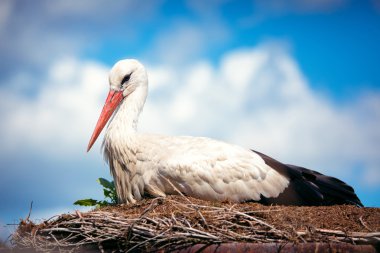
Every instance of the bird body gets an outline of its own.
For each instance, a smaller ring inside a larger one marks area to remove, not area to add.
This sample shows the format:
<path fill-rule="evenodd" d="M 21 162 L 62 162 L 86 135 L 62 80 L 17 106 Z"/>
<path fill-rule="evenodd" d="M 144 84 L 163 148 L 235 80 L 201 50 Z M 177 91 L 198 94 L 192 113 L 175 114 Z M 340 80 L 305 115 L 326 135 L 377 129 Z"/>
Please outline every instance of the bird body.
<path fill-rule="evenodd" d="M 152 134 L 145 134 L 137 132 L 137 124 L 139 115 L 143 108 L 148 93 L 148 80 L 146 71 L 142 64 L 135 60 L 123 60 L 115 64 L 110 73 L 110 91 L 104 107 L 88 147 L 89 150 L 105 125 L 110 120 L 103 142 L 104 155 L 109 165 L 114 180 L 119 202 L 124 203 L 133 203 L 147 195 L 156 196 L 163 196 L 180 192 L 186 195 L 207 200 L 240 202 L 249 201 L 256 201 L 268 204 L 308 205 L 351 204 L 362 205 L 352 188 L 340 180 L 303 168 L 291 165 L 285 165 L 261 153 L 223 142 L 203 137 L 179 136 L 168 136 Z"/>
<path fill-rule="evenodd" d="M 260 200 L 260 195 L 267 197 L 276 197 L 287 187 L 288 179 L 267 165 L 261 157 L 255 153 L 237 146 L 203 137 L 180 136 L 176 137 L 145 134 L 137 134 L 129 137 L 129 143 L 123 146 L 123 150 L 116 150 L 105 143 L 104 150 L 109 163 L 111 167 L 111 171 L 115 179 L 120 175 L 128 171 L 129 178 L 124 183 L 115 181 L 117 185 L 124 184 L 119 195 L 126 196 L 127 202 L 133 202 L 142 198 L 145 191 L 154 196 L 165 196 L 165 194 L 176 194 L 178 190 L 187 195 L 211 200 L 240 202 L 250 200 Z"/>

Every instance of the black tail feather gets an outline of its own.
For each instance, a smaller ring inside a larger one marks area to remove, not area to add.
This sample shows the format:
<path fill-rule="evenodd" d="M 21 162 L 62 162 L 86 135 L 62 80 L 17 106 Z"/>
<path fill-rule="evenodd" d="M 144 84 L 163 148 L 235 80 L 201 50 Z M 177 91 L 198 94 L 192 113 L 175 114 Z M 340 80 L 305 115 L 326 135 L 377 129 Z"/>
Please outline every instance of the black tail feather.
<path fill-rule="evenodd" d="M 286 165 L 291 169 L 296 171 L 300 171 L 303 178 L 305 178 L 307 182 L 316 185 L 318 190 L 323 196 L 323 200 L 320 205 L 348 204 L 350 204 L 359 206 L 363 206 L 360 200 L 355 193 L 353 188 L 342 181 L 336 178 L 324 175 L 318 172 L 301 167 L 296 166 L 292 165 Z"/>
<path fill-rule="evenodd" d="M 342 181 L 336 178 L 324 175 L 318 172 L 301 167 L 287 164 L 283 164 L 274 159 L 259 152 L 255 151 L 254 152 L 261 156 L 266 163 L 268 165 L 283 175 L 287 176 L 290 180 L 289 185 L 285 191 L 275 198 L 268 198 L 262 197 L 260 202 L 266 204 L 302 205 L 314 206 L 323 205 L 349 204 L 352 205 L 363 206 L 360 200 L 355 193 L 353 188 Z"/>

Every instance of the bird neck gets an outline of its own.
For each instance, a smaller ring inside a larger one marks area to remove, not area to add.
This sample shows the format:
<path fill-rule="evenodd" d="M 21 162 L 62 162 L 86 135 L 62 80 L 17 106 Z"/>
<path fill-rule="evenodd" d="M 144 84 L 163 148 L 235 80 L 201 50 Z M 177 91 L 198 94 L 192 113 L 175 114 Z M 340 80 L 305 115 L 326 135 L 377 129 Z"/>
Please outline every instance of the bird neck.
<path fill-rule="evenodd" d="M 117 141 L 117 142 L 121 141 L 124 142 L 132 137 L 136 134 L 137 130 L 137 125 L 140 113 L 142 111 L 146 98 L 147 90 L 143 88 L 138 88 L 125 98 L 115 113 L 107 129 L 105 137 L 106 141 L 113 142 Z"/>

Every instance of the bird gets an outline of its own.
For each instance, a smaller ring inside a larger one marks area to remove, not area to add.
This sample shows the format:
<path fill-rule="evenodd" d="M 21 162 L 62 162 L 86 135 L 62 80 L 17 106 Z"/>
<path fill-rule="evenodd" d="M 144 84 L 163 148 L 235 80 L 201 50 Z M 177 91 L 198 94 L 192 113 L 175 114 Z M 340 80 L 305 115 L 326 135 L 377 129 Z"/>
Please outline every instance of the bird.
<path fill-rule="evenodd" d="M 267 205 L 281 205 L 312 206 L 346 204 L 360 206 L 364 206 L 352 187 L 340 180 L 303 167 L 282 163 L 260 152 L 206 137 L 178 136 L 171 136 L 156 134 L 140 133 L 137 129 L 138 120 L 145 103 L 148 92 L 148 74 L 142 63 L 135 59 L 125 59 L 117 62 L 111 69 L 109 75 L 109 92 L 87 148 L 87 153 L 89 151 L 106 125 L 107 125 L 102 146 L 104 158 L 109 165 L 111 174 L 114 180 L 118 203 L 135 203 L 147 197 L 165 197 L 169 195 L 179 194 L 205 200 L 225 202 L 257 202 Z"/>

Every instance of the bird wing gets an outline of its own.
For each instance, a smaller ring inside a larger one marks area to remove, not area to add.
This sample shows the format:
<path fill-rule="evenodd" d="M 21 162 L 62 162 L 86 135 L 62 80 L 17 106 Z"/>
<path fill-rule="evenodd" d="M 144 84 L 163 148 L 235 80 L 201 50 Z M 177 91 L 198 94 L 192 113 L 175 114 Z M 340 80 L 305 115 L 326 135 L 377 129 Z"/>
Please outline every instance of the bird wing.
<path fill-rule="evenodd" d="M 148 186 L 155 190 L 168 194 L 174 193 L 178 190 L 187 195 L 208 200 L 217 200 L 222 201 L 226 200 L 238 202 L 252 200 L 259 201 L 261 197 L 270 198 L 277 197 L 289 185 L 289 179 L 266 164 L 264 160 L 257 154 L 238 146 L 202 137 L 178 137 L 142 135 L 139 139 L 139 149 L 136 154 L 137 160 L 136 168 L 141 171 Z"/>

